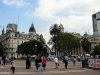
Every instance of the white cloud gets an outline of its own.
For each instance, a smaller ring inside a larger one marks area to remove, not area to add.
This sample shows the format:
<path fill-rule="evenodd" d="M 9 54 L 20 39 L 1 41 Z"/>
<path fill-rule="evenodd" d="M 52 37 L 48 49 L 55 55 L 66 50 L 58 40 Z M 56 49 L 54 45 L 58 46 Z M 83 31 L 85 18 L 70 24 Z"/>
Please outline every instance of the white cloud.
<path fill-rule="evenodd" d="M 67 5 L 68 4 L 60 0 L 39 0 L 39 4 L 37 5 L 39 5 L 36 9 L 34 15 L 35 15 L 41 18 L 45 17 L 48 18 L 53 18 L 56 13 L 62 11 L 60 10 L 64 10 Z M 63 0 L 65 1 L 67 0 Z"/>
<path fill-rule="evenodd" d="M 49 27 L 44 28 L 44 31 L 41 32 L 38 34 L 42 34 L 46 41 L 46 44 L 48 42 L 51 36 L 50 37 L 49 31 Z"/>
<path fill-rule="evenodd" d="M 23 7 L 25 5 L 30 4 L 27 2 L 24 1 L 26 0 L 1 0 L 3 4 L 11 6 L 12 5 L 16 6 L 17 7 Z"/>
<path fill-rule="evenodd" d="M 100 11 L 100 0 L 39 0 L 38 6 L 35 10 L 34 15 L 38 17 L 39 18 L 43 19 L 43 20 L 51 22 L 51 24 L 56 23 L 62 23 L 64 26 L 65 31 L 74 32 L 75 32 L 83 34 L 86 32 L 89 32 L 91 34 L 93 33 L 92 28 L 93 30 L 92 25 L 92 14 L 96 13 L 96 12 Z M 49 36 L 44 33 L 46 36 L 46 38 Z M 45 30 L 42 32 L 46 32 Z M 59 14 L 60 13 L 62 14 Z"/>
<path fill-rule="evenodd" d="M 45 17 L 44 18 L 46 17 L 49 18 L 54 16 L 58 13 L 64 10 L 66 10 L 66 13 L 70 13 L 75 14 L 79 11 L 81 11 L 78 13 L 83 13 L 83 10 L 85 12 L 89 10 L 89 9 L 92 5 L 88 3 L 93 3 L 93 0 L 90 1 L 90 0 L 85 1 L 81 0 L 39 0 L 38 7 L 36 9 L 34 14 L 39 17 L 41 18 Z"/>

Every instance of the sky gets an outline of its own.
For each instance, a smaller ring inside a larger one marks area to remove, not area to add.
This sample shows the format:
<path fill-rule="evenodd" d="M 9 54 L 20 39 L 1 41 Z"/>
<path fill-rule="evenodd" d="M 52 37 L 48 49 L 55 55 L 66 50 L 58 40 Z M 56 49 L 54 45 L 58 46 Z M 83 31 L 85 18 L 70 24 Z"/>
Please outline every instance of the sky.
<path fill-rule="evenodd" d="M 3 27 L 6 29 L 7 24 L 12 23 L 17 23 L 18 25 L 18 31 L 23 32 L 29 33 L 29 29 L 33 21 L 33 23 L 37 33 L 40 34 L 44 35 L 43 36 L 46 40 L 47 41 L 49 40 L 50 36 L 49 32 L 50 26 L 54 25 L 55 23 L 60 24 L 62 24 L 64 27 L 64 31 L 67 32 L 73 32 L 80 33 L 82 35 L 86 32 L 90 34 L 93 34 L 92 18 L 92 14 L 96 13 L 100 11 L 100 0 L 0 0 L 0 34 Z"/>

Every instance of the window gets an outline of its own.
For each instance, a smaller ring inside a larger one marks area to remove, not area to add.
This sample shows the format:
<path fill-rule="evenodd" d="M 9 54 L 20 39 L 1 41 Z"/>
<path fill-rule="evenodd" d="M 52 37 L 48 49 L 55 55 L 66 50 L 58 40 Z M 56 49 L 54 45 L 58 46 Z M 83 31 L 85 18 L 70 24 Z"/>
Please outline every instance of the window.
<path fill-rule="evenodd" d="M 17 45 L 19 45 L 19 41 L 17 39 Z"/>
<path fill-rule="evenodd" d="M 13 45 L 13 41 L 12 39 L 12 43 Z"/>

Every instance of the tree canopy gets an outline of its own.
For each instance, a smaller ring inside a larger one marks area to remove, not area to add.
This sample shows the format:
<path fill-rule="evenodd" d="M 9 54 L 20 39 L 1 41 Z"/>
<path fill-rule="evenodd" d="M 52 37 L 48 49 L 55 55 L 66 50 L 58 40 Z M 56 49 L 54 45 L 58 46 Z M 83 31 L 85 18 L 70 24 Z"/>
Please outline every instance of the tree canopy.
<path fill-rule="evenodd" d="M 38 54 L 44 53 L 45 55 L 47 52 L 47 48 L 43 46 L 45 45 L 41 44 L 43 43 L 36 40 L 30 40 L 32 41 L 25 42 L 18 46 L 17 51 L 18 54 L 26 55 L 31 54 L 29 55 Z"/>
<path fill-rule="evenodd" d="M 71 52 L 72 49 L 74 50 L 75 48 L 79 48 L 80 46 L 80 40 L 76 37 L 73 35 L 71 34 L 73 33 L 69 33 L 65 32 L 64 33 L 63 32 L 59 38 L 59 46 L 58 46 L 60 50 L 63 50 L 65 52 Z M 71 53 L 71 54 L 72 54 L 73 53 Z"/>
<path fill-rule="evenodd" d="M 79 39 L 76 37 L 71 33 L 64 32 L 64 29 L 62 25 L 55 24 L 51 26 L 50 31 L 50 35 L 52 35 L 52 37 L 50 39 L 48 43 L 51 45 L 52 43 L 53 46 L 51 47 L 55 48 L 55 56 L 57 52 L 58 54 L 58 50 L 60 52 L 67 52 L 73 49 L 81 47 L 80 46 L 80 39 Z"/>
<path fill-rule="evenodd" d="M 91 49 L 91 44 L 88 40 L 87 38 L 83 38 L 83 40 L 81 42 L 82 47 L 84 52 L 89 53 L 90 53 Z"/>
<path fill-rule="evenodd" d="M 94 48 L 93 55 L 100 55 L 100 43 L 98 46 L 97 44 Z"/>

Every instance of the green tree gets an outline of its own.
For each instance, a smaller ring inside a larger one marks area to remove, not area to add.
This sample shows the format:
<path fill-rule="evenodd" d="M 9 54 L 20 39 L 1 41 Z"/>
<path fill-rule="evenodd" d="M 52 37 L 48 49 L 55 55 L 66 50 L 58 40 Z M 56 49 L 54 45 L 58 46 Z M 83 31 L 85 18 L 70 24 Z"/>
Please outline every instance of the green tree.
<path fill-rule="evenodd" d="M 55 55 L 59 56 L 58 55 L 58 53 L 59 47 L 58 49 L 59 45 L 58 43 L 59 41 L 59 36 L 62 32 L 63 30 L 63 26 L 62 25 L 54 24 L 54 25 L 50 27 L 50 35 L 52 35 L 51 40 L 50 38 L 49 44 L 50 44 L 54 45 L 52 46 L 55 47 Z"/>
<path fill-rule="evenodd" d="M 1 42 L 0 43 L 0 56 L 3 56 L 3 52 L 4 48 Z"/>
<path fill-rule="evenodd" d="M 94 48 L 93 55 L 100 55 L 100 43 L 98 46 L 97 44 Z"/>
<path fill-rule="evenodd" d="M 59 27 L 58 24 L 53 24 L 55 25 L 51 26 L 50 31 L 50 33 L 52 36 L 49 41 L 50 46 L 51 44 L 54 46 L 51 46 L 55 48 L 55 51 L 55 55 L 59 55 L 57 54 L 56 53 L 58 53 L 59 52 L 63 54 L 66 53 L 71 53 L 72 55 L 72 50 L 74 49 L 78 49 L 80 46 L 80 40 L 71 33 L 64 32 L 64 30 L 63 26 L 60 25 Z"/>
<path fill-rule="evenodd" d="M 87 38 L 83 38 L 83 41 L 82 39 L 81 43 L 83 50 L 83 52 L 88 53 L 90 53 L 91 49 L 91 44 L 88 40 Z"/>
<path fill-rule="evenodd" d="M 71 33 L 63 32 L 65 33 L 62 33 L 61 37 L 60 35 L 59 45 L 61 46 L 58 46 L 62 49 L 59 49 L 67 53 L 72 55 L 72 51 L 74 50 L 79 48 L 80 46 L 80 40 Z M 74 51 L 74 52 L 75 52 L 76 51 Z"/>
<path fill-rule="evenodd" d="M 18 46 L 17 51 L 18 54 L 26 55 L 29 54 L 33 55 L 34 54 L 41 54 L 43 52 L 45 55 L 47 53 L 47 49 L 43 47 L 45 46 L 42 44 L 43 43 L 36 40 L 30 40 L 32 41 L 25 42 Z"/>
<path fill-rule="evenodd" d="M 80 43 L 80 39 L 76 37 L 75 40 L 75 46 L 77 54 L 78 54 L 78 51 L 80 51 L 81 44 Z"/>

